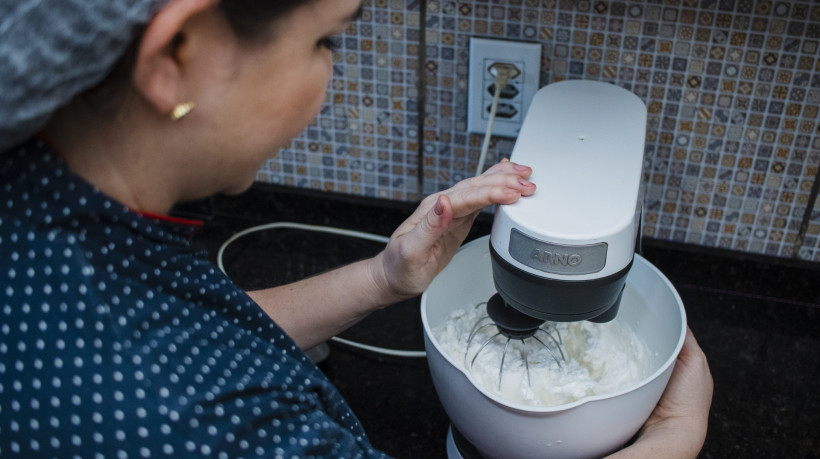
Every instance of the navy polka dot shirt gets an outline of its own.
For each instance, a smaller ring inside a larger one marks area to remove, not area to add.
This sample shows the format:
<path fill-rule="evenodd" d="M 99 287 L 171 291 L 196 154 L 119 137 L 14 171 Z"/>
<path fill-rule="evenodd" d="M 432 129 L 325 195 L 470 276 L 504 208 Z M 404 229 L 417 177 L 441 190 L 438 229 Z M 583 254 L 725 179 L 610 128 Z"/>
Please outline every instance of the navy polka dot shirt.
<path fill-rule="evenodd" d="M 246 294 L 221 273 L 190 240 L 192 226 L 141 215 L 106 197 L 67 169 L 60 157 L 40 140 L 33 139 L 0 155 L 0 456 L 129 458 L 173 456 L 244 457 L 382 457 L 371 447 L 359 423 L 332 384 Z"/>

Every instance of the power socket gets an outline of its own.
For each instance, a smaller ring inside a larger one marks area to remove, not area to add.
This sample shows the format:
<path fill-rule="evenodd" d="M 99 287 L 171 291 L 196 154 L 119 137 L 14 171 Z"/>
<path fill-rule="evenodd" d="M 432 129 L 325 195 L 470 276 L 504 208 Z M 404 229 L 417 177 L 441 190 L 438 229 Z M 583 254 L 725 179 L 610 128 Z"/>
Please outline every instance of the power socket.
<path fill-rule="evenodd" d="M 539 86 L 541 53 L 541 44 L 533 43 L 472 37 L 470 41 L 469 62 L 468 108 L 467 123 L 468 132 L 485 133 L 489 119 L 494 93 L 494 75 L 489 68 L 496 63 L 508 63 L 514 65 L 521 73 L 510 80 L 502 91 L 493 125 L 492 134 L 497 136 L 516 137 L 520 130 L 522 122 L 531 101 Z"/>

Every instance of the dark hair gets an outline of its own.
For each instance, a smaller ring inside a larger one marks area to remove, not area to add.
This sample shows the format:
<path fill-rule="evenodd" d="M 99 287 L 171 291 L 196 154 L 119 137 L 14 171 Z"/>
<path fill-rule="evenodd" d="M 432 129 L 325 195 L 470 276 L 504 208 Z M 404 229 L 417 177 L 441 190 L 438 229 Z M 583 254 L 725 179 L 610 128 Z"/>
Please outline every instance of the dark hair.
<path fill-rule="evenodd" d="M 249 45 L 264 43 L 276 37 L 271 32 L 270 25 L 276 20 L 297 7 L 316 0 L 219 0 L 218 9 L 224 14 L 231 28 L 238 38 Z M 95 111 L 107 116 L 118 110 L 123 95 L 131 84 L 131 79 L 139 47 L 145 29 L 144 25 L 136 30 L 132 42 L 106 77 L 100 83 L 77 96 L 80 99 Z"/>
<path fill-rule="evenodd" d="M 271 38 L 268 33 L 268 26 L 276 19 L 298 6 L 308 3 L 314 0 L 220 0 L 219 8 L 226 17 L 236 35 L 241 39 L 248 41 L 257 41 Z"/>

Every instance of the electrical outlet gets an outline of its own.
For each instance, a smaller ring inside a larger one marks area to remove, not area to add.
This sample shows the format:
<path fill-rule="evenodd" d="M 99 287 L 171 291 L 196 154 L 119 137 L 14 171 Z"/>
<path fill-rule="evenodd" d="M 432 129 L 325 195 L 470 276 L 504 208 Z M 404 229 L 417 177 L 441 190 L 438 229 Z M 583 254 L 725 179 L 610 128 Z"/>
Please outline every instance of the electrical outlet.
<path fill-rule="evenodd" d="M 470 39 L 469 67 L 468 106 L 467 127 L 469 132 L 485 133 L 489 119 L 495 89 L 494 75 L 489 68 L 496 63 L 508 63 L 513 65 L 520 71 L 519 75 L 511 79 L 502 91 L 492 129 L 492 134 L 498 136 L 514 137 L 518 135 L 524 116 L 539 85 L 540 76 L 541 44 L 534 43 L 478 38 L 474 37 Z"/>

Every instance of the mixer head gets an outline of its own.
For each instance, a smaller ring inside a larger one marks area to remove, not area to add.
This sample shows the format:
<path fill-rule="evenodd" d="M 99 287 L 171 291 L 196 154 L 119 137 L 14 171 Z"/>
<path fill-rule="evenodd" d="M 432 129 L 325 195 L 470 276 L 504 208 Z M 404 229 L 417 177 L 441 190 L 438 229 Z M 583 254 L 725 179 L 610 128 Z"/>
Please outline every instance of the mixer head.
<path fill-rule="evenodd" d="M 619 307 L 627 275 L 632 265 L 631 258 L 624 268 L 609 276 L 576 281 L 550 278 L 545 275 L 539 276 L 521 269 L 505 260 L 490 243 L 490 249 L 494 282 L 499 296 L 507 307 L 522 315 L 545 321 L 567 322 L 585 320 L 596 322 L 607 322 L 615 318 Z"/>
<path fill-rule="evenodd" d="M 504 305 L 492 307 L 500 329 L 509 328 L 507 324 L 528 323 L 512 311 L 543 321 L 569 322 L 584 320 L 607 322 L 616 317 L 625 283 L 640 235 L 641 207 L 641 184 L 646 123 L 646 107 L 638 97 L 625 89 L 603 82 L 574 80 L 550 84 L 537 92 L 525 118 L 510 159 L 533 168 L 530 179 L 537 187 L 535 194 L 497 208 L 491 233 L 490 246 L 494 284 Z"/>

